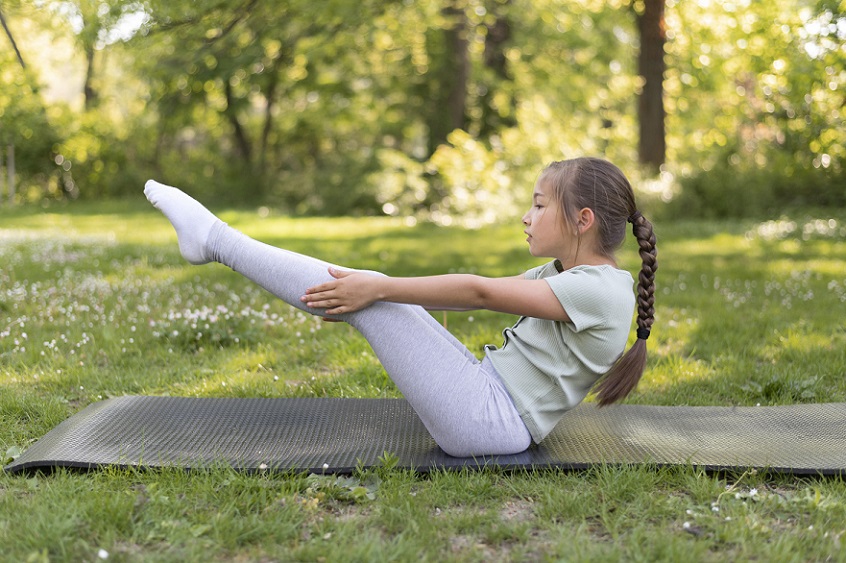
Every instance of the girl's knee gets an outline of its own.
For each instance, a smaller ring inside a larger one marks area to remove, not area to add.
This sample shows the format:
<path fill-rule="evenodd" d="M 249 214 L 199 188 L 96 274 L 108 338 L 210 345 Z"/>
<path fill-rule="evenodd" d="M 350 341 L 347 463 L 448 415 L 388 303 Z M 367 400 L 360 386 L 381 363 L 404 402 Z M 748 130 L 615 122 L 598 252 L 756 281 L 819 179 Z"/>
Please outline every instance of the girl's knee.
<path fill-rule="evenodd" d="M 443 436 L 435 439 L 441 449 L 450 456 L 464 458 L 491 455 L 511 455 L 518 454 L 528 449 L 531 444 L 531 437 L 526 432 L 526 435 L 512 436 L 485 436 L 481 437 L 463 436 Z"/>

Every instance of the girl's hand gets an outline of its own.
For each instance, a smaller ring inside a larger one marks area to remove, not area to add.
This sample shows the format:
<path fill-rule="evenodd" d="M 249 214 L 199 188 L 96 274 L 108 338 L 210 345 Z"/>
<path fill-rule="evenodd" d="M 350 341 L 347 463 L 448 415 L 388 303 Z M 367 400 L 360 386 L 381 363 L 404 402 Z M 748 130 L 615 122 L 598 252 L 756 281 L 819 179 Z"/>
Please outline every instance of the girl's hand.
<path fill-rule="evenodd" d="M 329 272 L 335 280 L 306 289 L 306 295 L 300 298 L 308 307 L 322 309 L 326 309 L 325 314 L 334 315 L 353 312 L 363 309 L 378 300 L 375 291 L 375 286 L 379 278 L 371 275 L 329 268 Z"/>

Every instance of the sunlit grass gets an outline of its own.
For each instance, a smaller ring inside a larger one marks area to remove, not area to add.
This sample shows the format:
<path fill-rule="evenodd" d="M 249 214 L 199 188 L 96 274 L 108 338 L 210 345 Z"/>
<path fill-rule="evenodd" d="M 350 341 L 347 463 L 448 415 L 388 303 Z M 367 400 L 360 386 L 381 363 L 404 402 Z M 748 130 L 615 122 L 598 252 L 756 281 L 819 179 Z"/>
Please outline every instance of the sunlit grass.
<path fill-rule="evenodd" d="M 10 559 L 94 560 L 102 548 L 118 560 L 351 560 L 740 559 L 820 560 L 841 555 L 836 539 L 846 532 L 846 489 L 840 480 L 805 480 L 759 475 L 706 475 L 695 469 L 608 468 L 579 473 L 437 473 L 423 478 L 406 472 L 380 470 L 359 477 L 376 490 L 376 500 L 351 500 L 352 485 L 294 475 L 242 475 L 225 468 L 193 473 L 106 471 L 84 475 L 61 471 L 51 476 L 19 477 L 0 475 L 0 544 Z M 128 394 L 200 397 L 399 397 L 365 341 L 350 326 L 323 322 L 293 310 L 220 265 L 196 267 L 183 263 L 170 225 L 140 198 L 137 202 L 75 205 L 43 211 L 0 209 L 0 454 L 22 450 L 73 413 L 98 400 Z M 658 225 L 659 251 L 655 322 L 647 373 L 630 402 L 663 405 L 769 405 L 846 400 L 846 239 L 841 215 L 818 214 L 765 222 L 669 222 Z M 281 217 L 268 210 L 218 210 L 230 224 L 259 239 L 350 266 L 407 276 L 458 271 L 510 276 L 541 262 L 528 255 L 518 223 L 478 230 L 442 229 L 385 218 L 330 219 Z M 501 329 L 515 319 L 506 315 L 477 311 L 436 316 L 481 356 L 484 344 L 501 342 Z M 621 266 L 636 273 L 638 258 L 631 240 L 619 255 Z"/>

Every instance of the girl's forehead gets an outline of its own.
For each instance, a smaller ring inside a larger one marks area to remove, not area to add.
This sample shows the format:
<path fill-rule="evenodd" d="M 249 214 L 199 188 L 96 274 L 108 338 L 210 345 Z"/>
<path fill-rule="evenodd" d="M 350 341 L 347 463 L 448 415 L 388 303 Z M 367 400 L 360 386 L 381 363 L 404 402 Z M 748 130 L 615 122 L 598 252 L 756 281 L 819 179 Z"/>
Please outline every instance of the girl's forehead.
<path fill-rule="evenodd" d="M 533 197 L 538 196 L 549 197 L 552 195 L 553 191 L 548 181 L 542 179 L 536 182 L 534 189 Z"/>

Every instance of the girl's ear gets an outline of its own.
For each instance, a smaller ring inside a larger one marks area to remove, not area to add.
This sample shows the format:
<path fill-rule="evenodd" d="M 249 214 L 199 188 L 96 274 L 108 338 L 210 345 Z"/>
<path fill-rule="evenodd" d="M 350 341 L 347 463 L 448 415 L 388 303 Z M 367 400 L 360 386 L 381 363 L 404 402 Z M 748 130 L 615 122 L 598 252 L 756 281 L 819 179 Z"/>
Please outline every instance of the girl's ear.
<path fill-rule="evenodd" d="M 578 220 L 577 227 L 580 234 L 587 232 L 595 223 L 595 216 L 593 210 L 589 208 L 583 208 L 578 212 L 577 216 Z"/>

